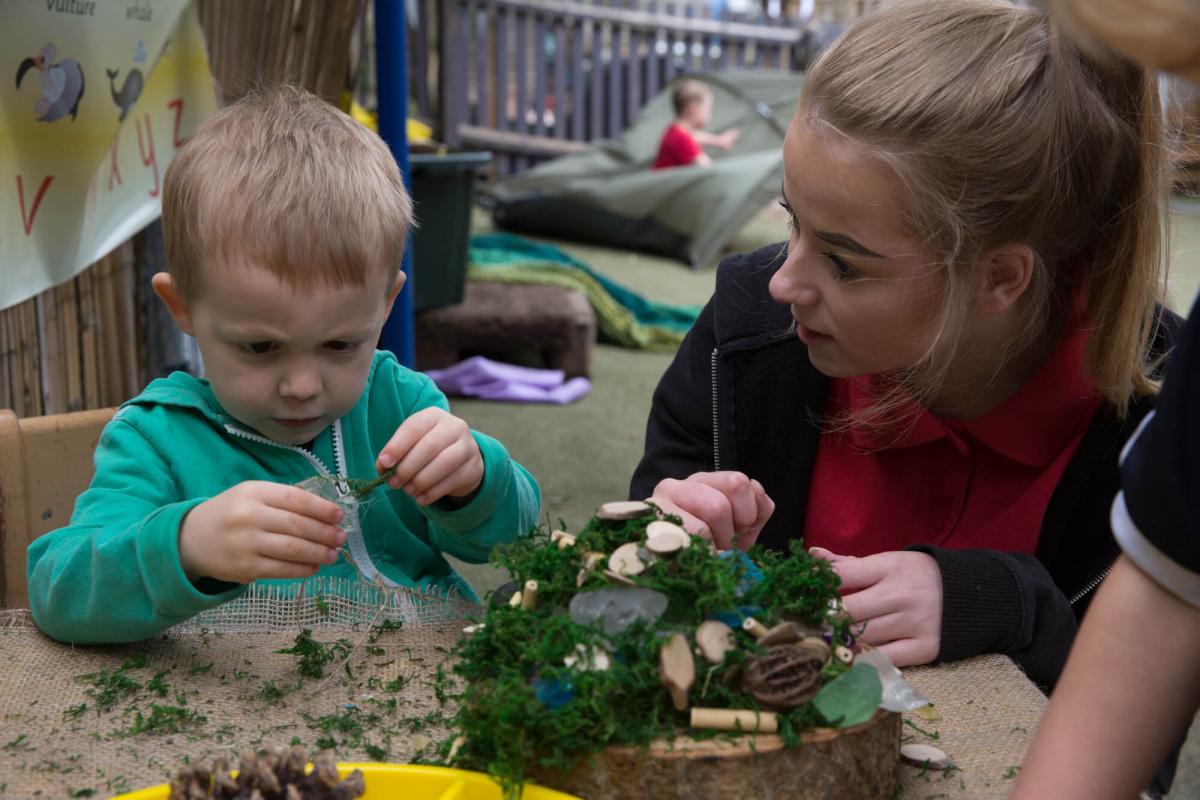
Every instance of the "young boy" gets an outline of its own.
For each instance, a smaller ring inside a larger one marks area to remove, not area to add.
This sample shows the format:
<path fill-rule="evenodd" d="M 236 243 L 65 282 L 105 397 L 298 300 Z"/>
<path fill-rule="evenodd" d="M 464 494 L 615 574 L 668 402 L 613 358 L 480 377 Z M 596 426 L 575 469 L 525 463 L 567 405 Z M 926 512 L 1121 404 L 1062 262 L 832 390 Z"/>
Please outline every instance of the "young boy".
<path fill-rule="evenodd" d="M 306 91 L 285 87 L 254 94 L 212 116 L 179 151 L 164 180 L 163 219 L 170 272 L 154 275 L 153 286 L 179 326 L 198 341 L 208 378 L 175 373 L 123 405 L 99 440 L 92 486 L 78 499 L 70 525 L 36 540 L 27 550 L 31 610 L 42 631 L 62 641 L 93 643 L 139 640 L 238 596 L 254 581 L 288 582 L 318 574 L 352 579 L 357 573 L 395 585 L 472 592 L 441 555 L 446 552 L 468 561 L 483 562 L 493 545 L 523 535 L 535 521 L 541 495 L 535 480 L 496 442 L 447 412 L 447 401 L 427 377 L 402 367 L 390 353 L 374 351 L 381 328 L 406 277 L 398 269 L 413 213 L 396 164 L 381 139 Z M 361 534 L 346 536 L 340 506 L 292 485 L 317 475 L 346 479 L 370 478 L 394 466 L 396 474 L 360 504 Z M 354 555 L 354 565 L 338 554 L 342 547 Z"/>
<path fill-rule="evenodd" d="M 695 164 L 705 166 L 711 165 L 711 158 L 701 150 L 703 146 L 713 146 L 731 150 L 740 133 L 739 129 L 729 129 L 720 134 L 710 134 L 703 129 L 711 122 L 713 95 L 706 85 L 697 81 L 684 79 L 677 84 L 671 96 L 676 117 L 663 134 L 653 168 L 658 169 Z"/>

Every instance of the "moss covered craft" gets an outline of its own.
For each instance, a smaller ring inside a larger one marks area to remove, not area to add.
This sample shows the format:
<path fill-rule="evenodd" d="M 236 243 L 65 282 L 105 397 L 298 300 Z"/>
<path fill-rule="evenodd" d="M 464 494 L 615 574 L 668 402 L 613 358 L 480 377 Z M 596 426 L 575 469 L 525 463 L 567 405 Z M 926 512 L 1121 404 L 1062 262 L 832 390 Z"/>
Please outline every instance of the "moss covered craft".
<path fill-rule="evenodd" d="M 646 746 L 656 740 L 776 733 L 788 747 L 800 745 L 802 733 L 815 727 L 846 727 L 870 720 L 881 703 L 883 666 L 857 662 L 860 648 L 838 598 L 839 579 L 828 563 L 810 556 L 797 541 L 785 555 L 763 549 L 717 552 L 707 540 L 685 533 L 678 517 L 664 515 L 650 503 L 607 503 L 578 534 L 542 531 L 497 549 L 492 558 L 517 580 L 492 595 L 481 620 L 468 628 L 447 662 L 449 674 L 438 690 L 459 703 L 444 750 L 452 766 L 490 772 L 513 795 L 530 775 L 567 769 L 609 746 Z"/>

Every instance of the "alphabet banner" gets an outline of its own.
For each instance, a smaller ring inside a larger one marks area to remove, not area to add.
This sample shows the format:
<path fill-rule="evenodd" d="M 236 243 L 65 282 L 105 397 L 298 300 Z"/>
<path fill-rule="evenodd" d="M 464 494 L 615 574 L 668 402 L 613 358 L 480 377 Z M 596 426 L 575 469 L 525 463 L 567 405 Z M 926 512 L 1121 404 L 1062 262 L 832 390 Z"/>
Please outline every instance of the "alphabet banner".
<path fill-rule="evenodd" d="M 189 0 L 0 0 L 0 309 L 19 303 L 71 278 L 160 215 L 163 172 L 185 137 L 218 107 L 197 11 Z"/>

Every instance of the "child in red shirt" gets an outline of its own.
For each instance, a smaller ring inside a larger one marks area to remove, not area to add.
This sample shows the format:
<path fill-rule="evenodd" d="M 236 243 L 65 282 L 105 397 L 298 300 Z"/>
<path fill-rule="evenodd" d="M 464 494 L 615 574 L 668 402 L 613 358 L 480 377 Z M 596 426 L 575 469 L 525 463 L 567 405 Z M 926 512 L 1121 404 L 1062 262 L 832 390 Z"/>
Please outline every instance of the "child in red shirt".
<path fill-rule="evenodd" d="M 730 150 L 741 132 L 737 129 L 730 129 L 720 134 L 712 134 L 702 130 L 710 123 L 713 105 L 713 94 L 704 84 L 691 80 L 683 80 L 678 83 L 673 92 L 672 99 L 676 117 L 663 134 L 653 168 L 658 169 L 696 164 L 706 166 L 712 163 L 710 157 L 703 152 L 702 146 L 713 146 Z"/>

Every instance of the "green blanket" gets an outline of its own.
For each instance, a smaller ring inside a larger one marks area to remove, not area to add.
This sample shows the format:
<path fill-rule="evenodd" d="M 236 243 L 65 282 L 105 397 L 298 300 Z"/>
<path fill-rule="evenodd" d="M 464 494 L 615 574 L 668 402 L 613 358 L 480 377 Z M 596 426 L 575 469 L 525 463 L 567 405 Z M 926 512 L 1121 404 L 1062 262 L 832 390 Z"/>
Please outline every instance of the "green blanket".
<path fill-rule="evenodd" d="M 469 249 L 468 279 L 557 285 L 582 292 L 596 311 L 600 340 L 628 347 L 669 352 L 677 348 L 699 313 L 701 306 L 667 304 L 651 301 L 600 274 L 556 247 L 509 234 L 492 233 L 472 236 Z"/>

